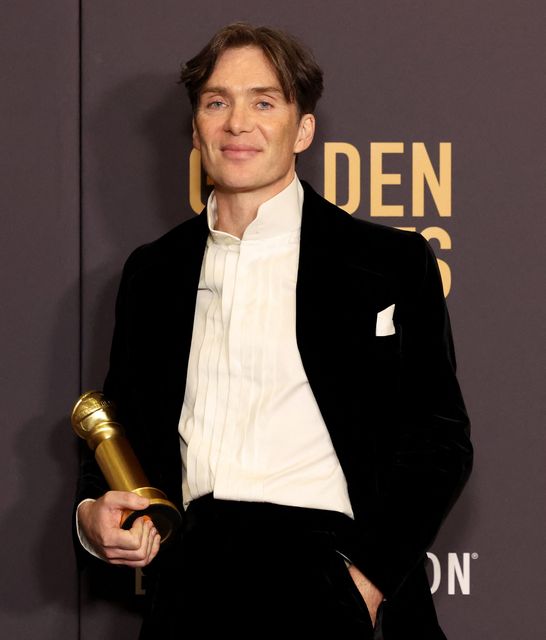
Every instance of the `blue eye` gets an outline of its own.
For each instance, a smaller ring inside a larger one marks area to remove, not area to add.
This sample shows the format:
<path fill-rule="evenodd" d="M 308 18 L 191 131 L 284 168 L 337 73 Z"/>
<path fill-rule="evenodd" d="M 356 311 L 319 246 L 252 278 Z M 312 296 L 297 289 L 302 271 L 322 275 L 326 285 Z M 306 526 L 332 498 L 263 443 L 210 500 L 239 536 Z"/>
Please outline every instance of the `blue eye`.
<path fill-rule="evenodd" d="M 262 110 L 266 110 L 271 108 L 272 107 L 271 103 L 268 102 L 264 100 L 258 102 L 258 108 Z"/>
<path fill-rule="evenodd" d="M 207 104 L 207 108 L 215 109 L 219 109 L 223 107 L 221 106 L 224 106 L 224 102 L 217 100 L 215 101 L 213 101 Z"/>

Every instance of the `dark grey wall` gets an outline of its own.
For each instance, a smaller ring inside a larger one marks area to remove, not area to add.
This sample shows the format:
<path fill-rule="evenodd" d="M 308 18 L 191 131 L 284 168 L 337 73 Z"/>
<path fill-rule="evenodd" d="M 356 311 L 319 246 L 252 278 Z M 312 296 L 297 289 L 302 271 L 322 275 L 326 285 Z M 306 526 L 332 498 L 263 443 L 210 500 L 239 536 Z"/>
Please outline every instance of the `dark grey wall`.
<path fill-rule="evenodd" d="M 77 467 L 76 453 L 66 413 L 79 389 L 79 271 L 78 4 L 68 0 L 57 0 L 46 3 L 23 1 L 2 3 L 0 23 L 1 113 L 0 119 L 1 151 L 0 280 L 1 299 L 0 364 L 2 439 L 0 469 L 2 484 L 0 532 L 0 634 L 2 638 L 33 639 L 77 638 L 78 623 L 77 581 L 71 548 L 70 513 Z"/>
<path fill-rule="evenodd" d="M 434 599 L 449 640 L 542 638 L 546 629 L 542 603 L 545 581 L 538 565 L 544 534 L 544 406 L 542 354 L 544 345 L 544 203 L 543 40 L 546 13 L 541 2 L 421 0 L 413 3 L 345 1 L 210 2 L 206 5 L 169 0 L 95 0 L 82 3 L 82 244 L 79 252 L 78 161 L 78 14 L 73 2 L 8 4 L 4 24 L 3 85 L 11 87 L 1 125 L 8 152 L 3 162 L 2 260 L 2 388 L 6 438 L 1 457 L 5 494 L 2 509 L 3 568 L 7 568 L 0 608 L 12 637 L 45 637 L 76 637 L 76 592 L 68 530 L 75 457 L 66 416 L 77 393 L 80 370 L 84 389 L 100 386 L 105 372 L 119 271 L 130 250 L 193 215 L 188 202 L 189 110 L 177 81 L 179 63 L 194 54 L 216 28 L 237 18 L 283 27 L 301 36 L 314 50 L 325 70 L 326 91 L 318 113 L 318 135 L 312 150 L 302 157 L 297 172 L 324 191 L 324 143 L 348 142 L 358 149 L 361 160 L 361 203 L 354 215 L 369 219 L 370 142 L 404 142 L 404 155 L 387 157 L 384 170 L 402 174 L 402 185 L 385 189 L 386 202 L 405 204 L 404 218 L 372 218 L 395 226 L 439 227 L 451 237 L 451 249 L 434 248 L 451 269 L 452 285 L 448 300 L 453 321 L 462 385 L 472 420 L 477 463 L 469 485 L 448 518 L 432 550 L 441 565 L 441 579 Z M 82 582 L 81 638 L 135 638 L 138 620 L 133 573 L 107 571 Z M 440 218 L 429 196 L 423 218 L 411 216 L 411 143 L 424 141 L 435 164 L 440 141 L 453 144 L 452 216 Z M 457 579 L 449 594 L 449 560 L 465 565 L 466 593 Z M 338 198 L 346 196 L 346 169 L 339 161 Z M 78 300 L 82 299 L 81 331 Z"/>

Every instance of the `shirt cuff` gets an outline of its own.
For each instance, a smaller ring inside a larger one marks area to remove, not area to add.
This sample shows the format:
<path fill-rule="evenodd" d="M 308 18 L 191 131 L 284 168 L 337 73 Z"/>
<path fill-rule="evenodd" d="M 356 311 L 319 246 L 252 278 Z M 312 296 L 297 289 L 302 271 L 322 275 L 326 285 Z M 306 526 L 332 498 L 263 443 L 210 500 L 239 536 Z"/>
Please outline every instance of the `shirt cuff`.
<path fill-rule="evenodd" d="M 76 520 L 76 530 L 79 541 L 83 548 L 89 553 L 95 557 L 103 560 L 103 558 L 98 554 L 96 552 L 82 530 L 80 529 L 78 516 L 80 507 L 87 502 L 95 502 L 94 499 L 89 498 L 81 501 L 78 505 L 75 516 Z"/>

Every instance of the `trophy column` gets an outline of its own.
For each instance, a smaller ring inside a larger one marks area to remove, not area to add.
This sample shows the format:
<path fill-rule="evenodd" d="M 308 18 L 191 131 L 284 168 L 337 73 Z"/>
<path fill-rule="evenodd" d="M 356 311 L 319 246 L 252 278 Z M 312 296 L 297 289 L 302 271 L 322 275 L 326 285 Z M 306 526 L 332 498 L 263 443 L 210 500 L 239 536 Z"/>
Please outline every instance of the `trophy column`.
<path fill-rule="evenodd" d="M 139 517 L 146 515 L 152 519 L 163 543 L 169 541 L 181 524 L 182 517 L 175 505 L 169 501 L 164 493 L 156 488 L 149 486 L 149 482 L 129 442 L 125 436 L 123 427 L 116 419 L 114 406 L 100 391 L 88 391 L 79 398 L 73 409 L 71 419 L 73 429 L 78 436 L 85 440 L 95 455 L 96 460 L 110 488 L 117 491 L 130 491 L 150 500 L 150 504 L 147 509 L 135 511 L 126 511 L 122 516 L 121 526 L 126 529 L 130 529 L 134 521 Z"/>

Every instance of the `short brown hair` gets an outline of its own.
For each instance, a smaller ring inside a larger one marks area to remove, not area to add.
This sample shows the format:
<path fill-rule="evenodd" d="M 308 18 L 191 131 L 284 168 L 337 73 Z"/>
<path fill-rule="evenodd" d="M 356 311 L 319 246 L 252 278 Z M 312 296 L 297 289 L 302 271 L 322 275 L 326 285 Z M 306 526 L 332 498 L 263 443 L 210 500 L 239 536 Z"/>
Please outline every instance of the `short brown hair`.
<path fill-rule="evenodd" d="M 206 46 L 194 57 L 183 66 L 179 82 L 185 85 L 194 113 L 198 107 L 201 90 L 212 73 L 220 55 L 228 49 L 250 46 L 255 46 L 261 49 L 275 70 L 286 100 L 296 103 L 300 115 L 307 113 L 313 113 L 323 90 L 323 72 L 316 62 L 310 50 L 292 36 L 282 31 L 264 26 L 256 27 L 240 21 L 226 26 L 216 32 Z"/>

